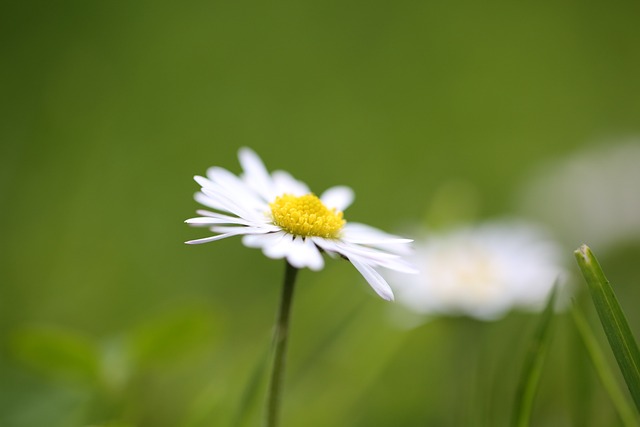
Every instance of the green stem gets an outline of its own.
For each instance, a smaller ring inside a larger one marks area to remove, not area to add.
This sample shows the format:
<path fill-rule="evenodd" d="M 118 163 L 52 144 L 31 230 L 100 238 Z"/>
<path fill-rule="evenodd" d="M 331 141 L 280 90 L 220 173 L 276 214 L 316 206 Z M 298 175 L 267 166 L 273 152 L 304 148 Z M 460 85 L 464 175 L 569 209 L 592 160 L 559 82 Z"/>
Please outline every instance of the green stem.
<path fill-rule="evenodd" d="M 288 334 L 290 313 L 294 290 L 295 281 L 298 269 L 286 262 L 285 274 L 280 306 L 274 333 L 274 344 L 275 348 L 273 364 L 267 399 L 266 427 L 277 427 L 279 418 L 280 396 L 284 376 Z"/>

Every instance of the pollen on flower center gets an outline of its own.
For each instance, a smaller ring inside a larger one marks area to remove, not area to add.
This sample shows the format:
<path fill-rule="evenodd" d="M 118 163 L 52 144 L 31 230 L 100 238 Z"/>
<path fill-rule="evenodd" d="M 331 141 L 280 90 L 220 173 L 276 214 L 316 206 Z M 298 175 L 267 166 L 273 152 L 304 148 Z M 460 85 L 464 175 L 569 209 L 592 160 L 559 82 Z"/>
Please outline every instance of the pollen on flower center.
<path fill-rule="evenodd" d="M 317 196 L 311 193 L 303 196 L 294 196 L 289 194 L 285 194 L 276 198 L 274 202 L 270 203 L 271 212 L 274 223 L 290 234 L 307 237 L 314 236 L 329 238 L 336 238 L 338 234 L 346 222 L 343 218 L 343 213 L 335 209 L 328 209 Z"/>

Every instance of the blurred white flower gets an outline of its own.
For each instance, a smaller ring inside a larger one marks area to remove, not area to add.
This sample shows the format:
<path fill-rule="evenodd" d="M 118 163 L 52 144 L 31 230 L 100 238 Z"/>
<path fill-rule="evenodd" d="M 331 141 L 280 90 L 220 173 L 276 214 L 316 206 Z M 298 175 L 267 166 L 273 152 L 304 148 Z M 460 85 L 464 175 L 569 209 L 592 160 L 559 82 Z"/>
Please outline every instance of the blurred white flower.
<path fill-rule="evenodd" d="M 519 222 L 496 222 L 475 226 L 469 226 L 440 233 L 429 234 L 415 243 L 415 252 L 411 260 L 420 269 L 420 274 L 396 281 L 399 286 L 394 286 L 399 301 L 416 313 L 432 315 L 465 315 L 484 320 L 497 319 L 513 308 L 537 310 L 543 306 L 553 286 L 564 273 L 559 262 L 561 251 L 540 229 L 532 225 Z"/>
<path fill-rule="evenodd" d="M 406 273 L 416 273 L 415 269 L 400 256 L 410 253 L 409 244 L 411 240 L 397 237 L 363 224 L 344 221 L 343 212 L 352 202 L 355 196 L 349 187 L 339 186 L 329 188 L 319 197 L 311 193 L 307 185 L 283 171 L 268 172 L 260 158 L 250 149 L 244 148 L 239 151 L 239 158 L 243 171 L 243 175 L 237 176 L 223 168 L 215 167 L 208 168 L 207 177 L 196 176 L 195 180 L 203 187 L 195 196 L 196 201 L 216 211 L 198 210 L 199 217 L 186 220 L 189 225 L 207 227 L 216 235 L 186 242 L 190 244 L 206 243 L 232 236 L 242 235 L 244 244 L 249 247 L 260 248 L 266 256 L 274 259 L 285 258 L 293 267 L 320 270 L 325 265 L 321 252 L 348 259 L 367 281 L 378 295 L 387 300 L 393 300 L 393 294 L 387 282 L 374 268 L 382 267 Z"/>
<path fill-rule="evenodd" d="M 522 210 L 529 216 L 550 226 L 574 248 L 585 242 L 602 252 L 617 244 L 640 240 L 640 139 L 618 144 L 593 147 L 547 165 L 536 172 L 520 194 Z"/>

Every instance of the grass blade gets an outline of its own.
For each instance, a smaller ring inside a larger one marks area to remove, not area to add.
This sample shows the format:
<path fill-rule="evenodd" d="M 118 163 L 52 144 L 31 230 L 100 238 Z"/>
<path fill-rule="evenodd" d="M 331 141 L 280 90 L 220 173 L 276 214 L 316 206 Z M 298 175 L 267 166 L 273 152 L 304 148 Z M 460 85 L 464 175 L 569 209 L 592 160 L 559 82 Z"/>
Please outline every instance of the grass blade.
<path fill-rule="evenodd" d="M 594 368 L 604 388 L 608 394 L 622 422 L 625 427 L 637 427 L 639 424 L 638 419 L 632 407 L 619 387 L 612 371 L 606 361 L 603 351 L 578 306 L 574 304 L 572 308 L 572 315 L 574 323 L 591 361 Z"/>
<path fill-rule="evenodd" d="M 538 387 L 542 371 L 542 368 L 550 341 L 552 321 L 554 317 L 554 309 L 556 293 L 556 287 L 554 287 L 548 301 L 545 309 L 541 315 L 537 329 L 530 343 L 525 359 L 521 376 L 516 393 L 513 416 L 511 425 L 515 427 L 524 427 L 529 425 L 533 404 Z"/>
<path fill-rule="evenodd" d="M 602 325 L 612 350 L 638 410 L 640 412 L 640 351 L 623 312 L 613 290 L 591 250 L 585 244 L 574 252 L 579 266 L 586 281 Z"/>

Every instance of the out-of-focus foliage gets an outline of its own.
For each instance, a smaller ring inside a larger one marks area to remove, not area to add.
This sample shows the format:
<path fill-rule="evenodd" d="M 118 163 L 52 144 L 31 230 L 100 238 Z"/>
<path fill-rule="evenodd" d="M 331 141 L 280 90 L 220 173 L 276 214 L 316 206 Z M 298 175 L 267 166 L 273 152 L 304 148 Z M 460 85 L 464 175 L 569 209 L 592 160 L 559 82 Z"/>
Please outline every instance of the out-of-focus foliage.
<path fill-rule="evenodd" d="M 337 183 L 353 187 L 357 198 L 344 217 L 410 236 L 416 223 L 436 228 L 518 214 L 545 219 L 518 204 L 531 174 L 546 162 L 577 155 L 589 146 L 636 140 L 640 130 L 640 3 L 631 0 L 608 3 L 418 2 L 188 2 L 142 1 L 132 2 L 6 1 L 0 5 L 0 356 L 0 425 L 10 427 L 51 426 L 154 427 L 257 426 L 263 410 L 265 366 L 284 266 L 232 239 L 191 248 L 181 242 L 201 236 L 182 223 L 198 207 L 191 197 L 198 187 L 190 178 L 214 164 L 235 170 L 237 148 L 246 145 L 255 149 L 270 167 L 288 170 L 318 193 Z M 408 330 L 397 327 L 398 306 L 378 300 L 350 264 L 334 260 L 322 272 L 301 271 L 296 293 L 283 412 L 284 426 L 506 425 L 524 355 L 538 320 L 535 314 L 512 313 L 497 322 L 483 323 L 464 318 L 438 318 Z M 569 317 L 560 313 L 548 352 L 531 418 L 538 425 L 613 425 L 618 418 L 595 374 Z M 609 243 L 600 256 L 636 336 L 640 327 L 638 261 L 640 246 L 636 239 Z M 576 246 L 551 219 L 547 225 L 566 246 L 567 258 Z M 586 311 L 589 323 L 597 326 L 592 309 Z"/>
<path fill-rule="evenodd" d="M 100 355 L 98 347 L 92 342 L 79 334 L 67 331 L 54 329 L 50 327 L 31 327 L 16 331 L 13 346 L 16 356 L 37 369 L 54 376 L 58 376 L 63 379 L 70 379 L 91 385 L 99 382 L 99 359 Z"/>

